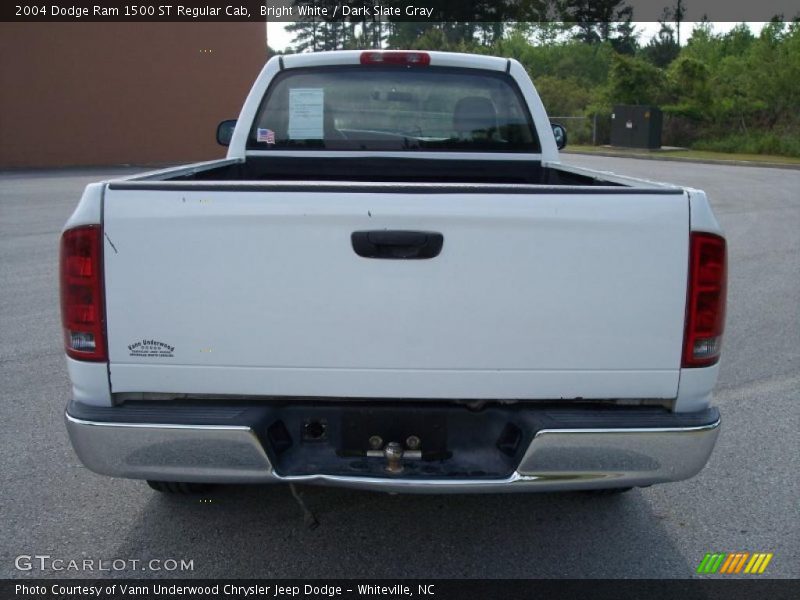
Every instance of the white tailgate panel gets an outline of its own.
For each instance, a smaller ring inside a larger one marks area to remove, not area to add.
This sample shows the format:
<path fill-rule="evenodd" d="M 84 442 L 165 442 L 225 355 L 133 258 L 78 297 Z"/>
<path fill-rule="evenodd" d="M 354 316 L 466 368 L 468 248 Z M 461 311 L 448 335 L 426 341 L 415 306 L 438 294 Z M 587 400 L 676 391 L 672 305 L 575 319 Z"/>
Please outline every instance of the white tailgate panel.
<path fill-rule="evenodd" d="M 105 266 L 112 391 L 371 397 L 474 398 L 676 397 L 680 364 L 687 272 L 688 203 L 684 195 L 590 194 L 491 195 L 487 194 L 320 193 L 265 191 L 158 191 L 108 190 L 105 199 Z M 445 235 L 441 255 L 429 260 L 362 259 L 351 249 L 350 232 L 381 229 L 437 231 Z M 129 346 L 145 341 L 164 345 Z"/>

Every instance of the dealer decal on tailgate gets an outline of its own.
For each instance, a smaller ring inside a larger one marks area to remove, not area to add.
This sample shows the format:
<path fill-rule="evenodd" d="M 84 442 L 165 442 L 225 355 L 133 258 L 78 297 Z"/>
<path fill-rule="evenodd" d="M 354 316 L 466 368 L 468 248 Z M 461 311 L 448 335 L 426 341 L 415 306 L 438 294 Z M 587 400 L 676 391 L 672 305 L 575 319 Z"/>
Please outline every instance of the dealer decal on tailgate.
<path fill-rule="evenodd" d="M 162 358 L 173 358 L 174 346 L 156 340 L 148 339 L 144 339 L 128 345 L 129 355 L 133 357 Z"/>

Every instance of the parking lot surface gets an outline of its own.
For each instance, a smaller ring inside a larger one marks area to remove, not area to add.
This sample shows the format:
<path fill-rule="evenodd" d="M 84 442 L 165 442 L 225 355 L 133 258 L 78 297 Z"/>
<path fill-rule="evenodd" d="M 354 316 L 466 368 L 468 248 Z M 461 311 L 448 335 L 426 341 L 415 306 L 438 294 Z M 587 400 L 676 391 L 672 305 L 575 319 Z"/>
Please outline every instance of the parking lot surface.
<path fill-rule="evenodd" d="M 800 198 L 800 171 L 566 155 L 564 162 L 705 189 L 729 240 L 729 305 L 721 375 L 714 400 L 723 414 L 723 428 L 708 467 L 689 481 L 637 490 L 617 497 L 596 497 L 579 494 L 412 496 L 309 487 L 300 488 L 321 526 L 310 531 L 287 487 L 233 486 L 201 498 L 175 498 L 153 492 L 142 482 L 110 479 L 91 473 L 80 464 L 68 442 L 62 418 L 69 388 L 61 346 L 57 275 L 58 235 L 86 183 L 135 170 L 117 169 L 0 173 L 0 530 L 0 577 L 93 577 L 116 573 L 16 569 L 16 556 L 42 554 L 63 560 L 192 560 L 192 571 L 124 570 L 116 575 L 143 577 L 594 577 L 689 578 L 706 552 L 773 552 L 768 574 L 773 577 L 800 577 Z"/>

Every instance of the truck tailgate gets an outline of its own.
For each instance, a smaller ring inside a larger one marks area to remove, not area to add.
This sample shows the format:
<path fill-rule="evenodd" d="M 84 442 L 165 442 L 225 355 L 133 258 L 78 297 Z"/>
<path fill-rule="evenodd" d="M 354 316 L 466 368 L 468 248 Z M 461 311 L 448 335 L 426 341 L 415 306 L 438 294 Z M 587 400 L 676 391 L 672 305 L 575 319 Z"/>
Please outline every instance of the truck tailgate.
<path fill-rule="evenodd" d="M 112 391 L 295 396 L 546 399 L 575 398 L 674 398 L 677 392 L 685 310 L 688 255 L 689 209 L 686 194 L 663 191 L 490 193 L 455 187 L 424 193 L 424 188 L 336 186 L 300 191 L 281 185 L 145 189 L 111 183 L 104 200 L 106 310 Z M 438 257 L 418 260 L 386 260 L 357 256 L 350 241 L 352 232 L 383 230 L 440 232 L 444 241 Z"/>

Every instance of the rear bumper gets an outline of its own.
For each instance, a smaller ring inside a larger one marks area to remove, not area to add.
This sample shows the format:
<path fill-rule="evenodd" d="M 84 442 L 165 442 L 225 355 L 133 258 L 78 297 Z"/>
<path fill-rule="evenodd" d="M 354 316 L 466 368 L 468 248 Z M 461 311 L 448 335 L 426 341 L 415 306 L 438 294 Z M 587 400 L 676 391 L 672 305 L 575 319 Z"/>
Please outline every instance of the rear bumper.
<path fill-rule="evenodd" d="M 110 476 L 140 479 L 219 483 L 307 483 L 385 491 L 418 493 L 536 491 L 557 491 L 642 486 L 691 478 L 703 468 L 711 453 L 719 431 L 720 417 L 715 408 L 692 414 L 649 413 L 645 416 L 633 409 L 602 413 L 587 409 L 560 411 L 532 408 L 524 416 L 544 425 L 535 429 L 523 442 L 510 473 L 501 477 L 463 476 L 426 477 L 358 475 L 311 471 L 301 474 L 282 473 L 273 464 L 280 464 L 265 437 L 260 409 L 246 408 L 232 414 L 230 406 L 195 407 L 190 420 L 156 406 L 132 412 L 122 408 L 89 409 L 74 402 L 67 409 L 66 424 L 75 452 L 90 470 Z M 619 426 L 628 420 L 631 426 Z"/>

